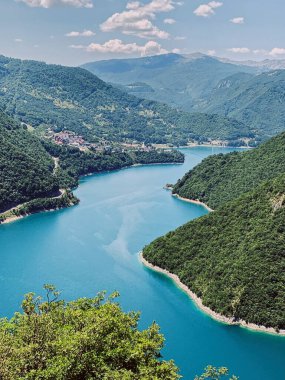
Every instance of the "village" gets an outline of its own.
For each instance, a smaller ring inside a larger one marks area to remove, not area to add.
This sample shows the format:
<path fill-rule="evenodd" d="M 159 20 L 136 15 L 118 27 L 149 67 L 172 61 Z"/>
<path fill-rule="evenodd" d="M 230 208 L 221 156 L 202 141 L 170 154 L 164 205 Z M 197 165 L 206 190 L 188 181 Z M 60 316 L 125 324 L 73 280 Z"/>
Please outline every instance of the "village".
<path fill-rule="evenodd" d="M 86 152 L 91 151 L 99 153 L 106 152 L 110 153 L 132 151 L 132 150 L 148 152 L 155 150 L 159 148 L 152 144 L 139 143 L 135 141 L 123 143 L 116 143 L 108 141 L 103 139 L 96 143 L 92 143 L 88 142 L 80 135 L 68 130 L 64 130 L 59 132 L 55 132 L 52 128 L 49 128 L 46 133 L 46 137 L 53 142 L 58 145 L 66 145 L 77 148 L 82 151 Z"/>

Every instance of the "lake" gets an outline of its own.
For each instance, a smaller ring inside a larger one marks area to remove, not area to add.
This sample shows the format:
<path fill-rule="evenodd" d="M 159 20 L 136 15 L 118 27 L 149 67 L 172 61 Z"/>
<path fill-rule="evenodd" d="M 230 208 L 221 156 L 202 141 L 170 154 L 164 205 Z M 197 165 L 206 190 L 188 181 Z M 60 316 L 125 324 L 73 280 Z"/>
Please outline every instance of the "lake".
<path fill-rule="evenodd" d="M 81 201 L 79 205 L 70 209 L 38 214 L 0 227 L 0 242 L 1 252 L 0 283 L 1 287 L 0 312 L 1 316 L 11 316 L 14 311 L 18 310 L 23 294 L 30 291 L 40 292 L 44 283 L 54 283 L 62 292 L 64 299 L 71 299 L 84 296 L 94 296 L 98 291 L 105 290 L 109 292 L 117 290 L 121 293 L 120 302 L 125 310 L 141 310 L 141 328 L 145 327 L 155 321 L 159 324 L 166 339 L 166 345 L 163 351 L 164 359 L 174 358 L 186 380 L 192 380 L 196 374 L 200 374 L 207 364 L 228 366 L 242 380 L 276 380 L 285 379 L 284 361 L 285 355 L 285 338 L 247 330 L 236 326 L 227 326 L 213 320 L 198 309 L 188 297 L 173 284 L 171 280 L 142 266 L 138 259 L 138 253 L 147 243 L 184 223 L 207 213 L 202 206 L 190 204 L 174 198 L 162 187 L 167 183 L 173 183 L 188 170 L 210 154 L 233 151 L 228 148 L 217 148 L 196 147 L 182 150 L 186 156 L 184 165 L 158 165 L 134 167 L 119 171 L 90 176 L 82 179 L 79 187 L 75 192 Z"/>

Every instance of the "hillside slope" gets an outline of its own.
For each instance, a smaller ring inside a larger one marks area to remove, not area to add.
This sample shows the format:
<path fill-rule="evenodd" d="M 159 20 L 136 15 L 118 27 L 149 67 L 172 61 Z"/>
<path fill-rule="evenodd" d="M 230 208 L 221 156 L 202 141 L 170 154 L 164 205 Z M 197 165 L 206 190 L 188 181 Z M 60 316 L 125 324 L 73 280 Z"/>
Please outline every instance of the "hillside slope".
<path fill-rule="evenodd" d="M 256 148 L 250 151 L 242 152 L 236 152 L 224 155 L 222 154 L 211 156 L 205 159 L 198 165 L 190 171 L 174 186 L 173 193 L 177 194 L 182 197 L 190 199 L 197 199 L 205 203 L 215 209 L 220 206 L 229 201 L 235 199 L 244 193 L 255 188 L 262 182 L 268 179 L 271 179 L 280 174 L 285 173 L 285 133 L 282 133 Z"/>
<path fill-rule="evenodd" d="M 285 70 L 275 70 L 252 77 L 243 75 L 238 75 L 226 78 L 220 82 L 212 92 L 210 96 L 205 98 L 195 109 L 201 112 L 217 113 L 221 115 L 231 117 L 243 122 L 251 128 L 257 136 L 259 135 L 265 138 L 269 137 L 284 131 L 285 119 Z"/>
<path fill-rule="evenodd" d="M 231 318 L 235 321 L 242 320 L 264 326 L 279 329 L 285 329 L 285 306 L 284 302 L 285 290 L 285 174 L 278 178 L 267 182 L 251 192 L 246 194 L 235 200 L 224 205 L 216 211 L 189 223 L 166 235 L 156 240 L 144 249 L 143 256 L 149 262 L 179 276 L 180 280 L 202 299 L 204 305 L 221 314 Z"/>
<path fill-rule="evenodd" d="M 22 121 L 44 130 L 50 127 L 56 131 L 64 129 L 73 131 L 77 134 L 92 142 L 100 140 L 119 141 L 133 140 L 157 143 L 169 143 L 185 145 L 191 137 L 204 141 L 210 138 L 232 140 L 237 140 L 241 137 L 248 137 L 252 135 L 247 127 L 242 123 L 215 115 L 195 114 L 191 115 L 152 101 L 143 100 L 127 94 L 107 84 L 86 70 L 79 68 L 66 67 L 46 64 L 41 62 L 11 59 L 1 56 L 0 61 L 0 102 L 7 113 L 16 117 Z"/>
<path fill-rule="evenodd" d="M 0 113 L 0 181 L 1 185 L 0 190 L 0 213 L 20 203 L 29 201 L 34 198 L 39 198 L 45 196 L 58 195 L 59 189 L 57 178 L 53 175 L 54 163 L 51 157 L 45 150 L 38 139 L 32 136 L 12 120 L 2 113 Z"/>
<path fill-rule="evenodd" d="M 192 108 L 200 98 L 204 98 L 222 79 L 239 72 L 251 73 L 255 74 L 255 69 L 249 67 L 236 65 L 228 63 L 224 63 L 217 59 L 200 53 L 196 53 L 186 56 L 175 54 L 168 54 L 149 57 L 130 59 L 118 59 L 103 61 L 91 62 L 82 66 L 105 81 L 122 85 L 125 85 L 126 91 L 148 99 L 164 102 L 175 107 L 180 107 L 187 111 L 192 111 Z M 143 82 L 145 86 L 133 86 L 138 82 Z"/>

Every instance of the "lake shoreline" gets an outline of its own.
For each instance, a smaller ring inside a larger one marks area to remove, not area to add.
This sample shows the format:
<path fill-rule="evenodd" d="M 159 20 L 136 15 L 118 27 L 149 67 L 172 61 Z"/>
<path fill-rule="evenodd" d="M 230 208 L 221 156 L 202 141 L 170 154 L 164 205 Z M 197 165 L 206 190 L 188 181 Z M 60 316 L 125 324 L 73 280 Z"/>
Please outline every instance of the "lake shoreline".
<path fill-rule="evenodd" d="M 80 180 L 84 178 L 84 177 L 88 177 L 93 175 L 100 174 L 109 173 L 122 170 L 125 169 L 129 169 L 133 167 L 143 166 L 160 165 L 183 165 L 184 162 L 167 162 L 163 163 L 164 162 L 160 163 L 134 164 L 127 166 L 118 169 L 95 172 L 84 174 L 80 176 L 78 186 L 71 190 L 76 190 L 80 185 Z M 33 212 L 28 213 L 21 215 L 12 215 L 7 217 L 2 221 L 0 221 L 0 226 L 4 224 L 8 224 L 14 222 L 32 215 L 44 212 L 50 212 L 57 211 L 74 206 L 75 204 L 69 204 L 69 205 L 62 207 L 54 209 L 44 209 Z M 6 211 L 0 214 L 0 218 L 6 216 L 4 215 L 10 212 L 16 208 L 20 208 L 24 206 L 28 203 L 38 199 L 38 197 L 27 202 L 18 205 L 9 210 Z M 49 198 L 51 199 L 55 199 L 60 197 L 53 197 L 55 198 Z M 63 194 L 62 192 L 60 196 L 64 195 Z"/>
<path fill-rule="evenodd" d="M 18 205 L 0 214 L 0 226 L 4 224 L 8 224 L 35 214 L 46 212 L 51 212 L 56 211 L 74 206 L 80 202 L 71 192 L 72 198 L 67 198 L 65 204 L 61 206 L 53 207 L 56 205 L 50 205 L 50 208 L 44 208 L 32 210 L 28 212 L 23 212 L 21 215 L 21 209 L 35 201 L 47 200 L 51 202 L 58 199 L 62 199 L 69 193 L 64 189 L 60 189 L 60 195 L 58 196 L 46 198 L 36 198 Z M 20 213 L 18 215 L 14 214 L 15 211 L 18 211 Z M 5 218 L 2 221 L 1 218 Z"/>
<path fill-rule="evenodd" d="M 149 269 L 162 274 L 166 276 L 172 280 L 178 288 L 187 294 L 192 300 L 198 308 L 210 317 L 215 320 L 221 323 L 231 326 L 239 326 L 248 329 L 252 331 L 260 332 L 277 336 L 285 336 L 285 330 L 281 330 L 278 332 L 273 328 L 268 328 L 264 326 L 260 326 L 252 323 L 248 323 L 242 320 L 236 321 L 232 318 L 227 317 L 214 311 L 208 307 L 204 305 L 201 298 L 200 298 L 194 293 L 184 284 L 180 280 L 178 276 L 166 270 L 152 264 L 146 260 L 143 256 L 143 251 L 139 251 L 139 260 L 143 265 Z"/>
<path fill-rule="evenodd" d="M 206 204 L 198 200 L 195 200 L 182 197 L 177 194 L 172 194 L 172 196 L 182 201 L 198 205 L 202 206 L 210 212 L 211 212 L 215 211 L 212 209 Z"/>

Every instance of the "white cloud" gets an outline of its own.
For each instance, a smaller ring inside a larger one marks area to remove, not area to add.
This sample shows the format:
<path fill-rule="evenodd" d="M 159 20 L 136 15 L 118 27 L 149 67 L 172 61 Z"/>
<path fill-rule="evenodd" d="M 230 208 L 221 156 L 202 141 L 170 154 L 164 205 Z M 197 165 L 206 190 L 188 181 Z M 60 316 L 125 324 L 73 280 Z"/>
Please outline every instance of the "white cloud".
<path fill-rule="evenodd" d="M 278 48 L 276 47 L 274 48 L 268 53 L 270 56 L 274 56 L 285 55 L 285 48 Z"/>
<path fill-rule="evenodd" d="M 75 31 L 70 32 L 65 34 L 66 37 L 90 37 L 95 35 L 96 33 L 90 30 L 84 30 L 83 32 Z"/>
<path fill-rule="evenodd" d="M 215 9 L 220 7 L 224 4 L 222 2 L 212 1 L 207 4 L 201 4 L 198 8 L 194 10 L 194 14 L 197 16 L 202 17 L 208 17 L 215 14 Z"/>
<path fill-rule="evenodd" d="M 24 41 L 20 38 L 16 38 L 15 37 L 14 42 L 21 43 Z"/>
<path fill-rule="evenodd" d="M 245 47 L 240 47 L 242 48 L 231 48 L 227 50 L 234 53 L 236 53 L 245 54 L 250 53 L 250 49 Z"/>
<path fill-rule="evenodd" d="M 34 7 L 49 8 L 55 5 L 64 5 L 71 6 L 79 8 L 93 8 L 93 4 L 92 0 L 16 0 L 16 1 L 25 3 L 26 4 L 31 7 Z"/>
<path fill-rule="evenodd" d="M 208 50 L 207 53 L 207 55 L 212 56 L 216 55 L 216 51 L 214 50 Z"/>
<path fill-rule="evenodd" d="M 268 55 L 269 52 L 267 50 L 263 49 L 257 49 L 253 50 L 253 53 L 256 54 Z"/>
<path fill-rule="evenodd" d="M 138 1 L 132 1 L 127 4 L 126 10 L 120 13 L 116 13 L 109 17 L 101 26 L 101 30 L 104 32 L 120 32 L 127 35 L 134 35 L 143 38 L 155 38 L 166 39 L 170 38 L 169 33 L 160 29 L 152 23 L 155 19 L 157 13 L 169 12 L 175 9 L 175 5 L 182 5 L 173 0 L 153 0 L 146 4 L 143 4 Z"/>
<path fill-rule="evenodd" d="M 237 17 L 232 19 L 229 21 L 235 24 L 244 24 L 245 20 L 244 17 Z"/>
<path fill-rule="evenodd" d="M 171 18 L 166 18 L 165 20 L 164 18 L 164 23 L 167 24 L 171 25 L 176 23 L 176 20 Z"/>
<path fill-rule="evenodd" d="M 89 52 L 103 53 L 105 54 L 109 53 L 118 54 L 125 54 L 129 55 L 138 54 L 142 56 L 148 56 L 152 55 L 165 54 L 169 52 L 160 45 L 160 44 L 155 41 L 149 41 L 144 45 L 139 45 L 136 43 L 123 43 L 123 41 L 119 39 L 114 39 L 108 41 L 103 44 L 96 43 L 92 43 L 87 46 L 81 45 L 70 45 L 71 48 L 79 49 L 83 49 Z M 175 49 L 176 52 L 179 51 Z"/>

